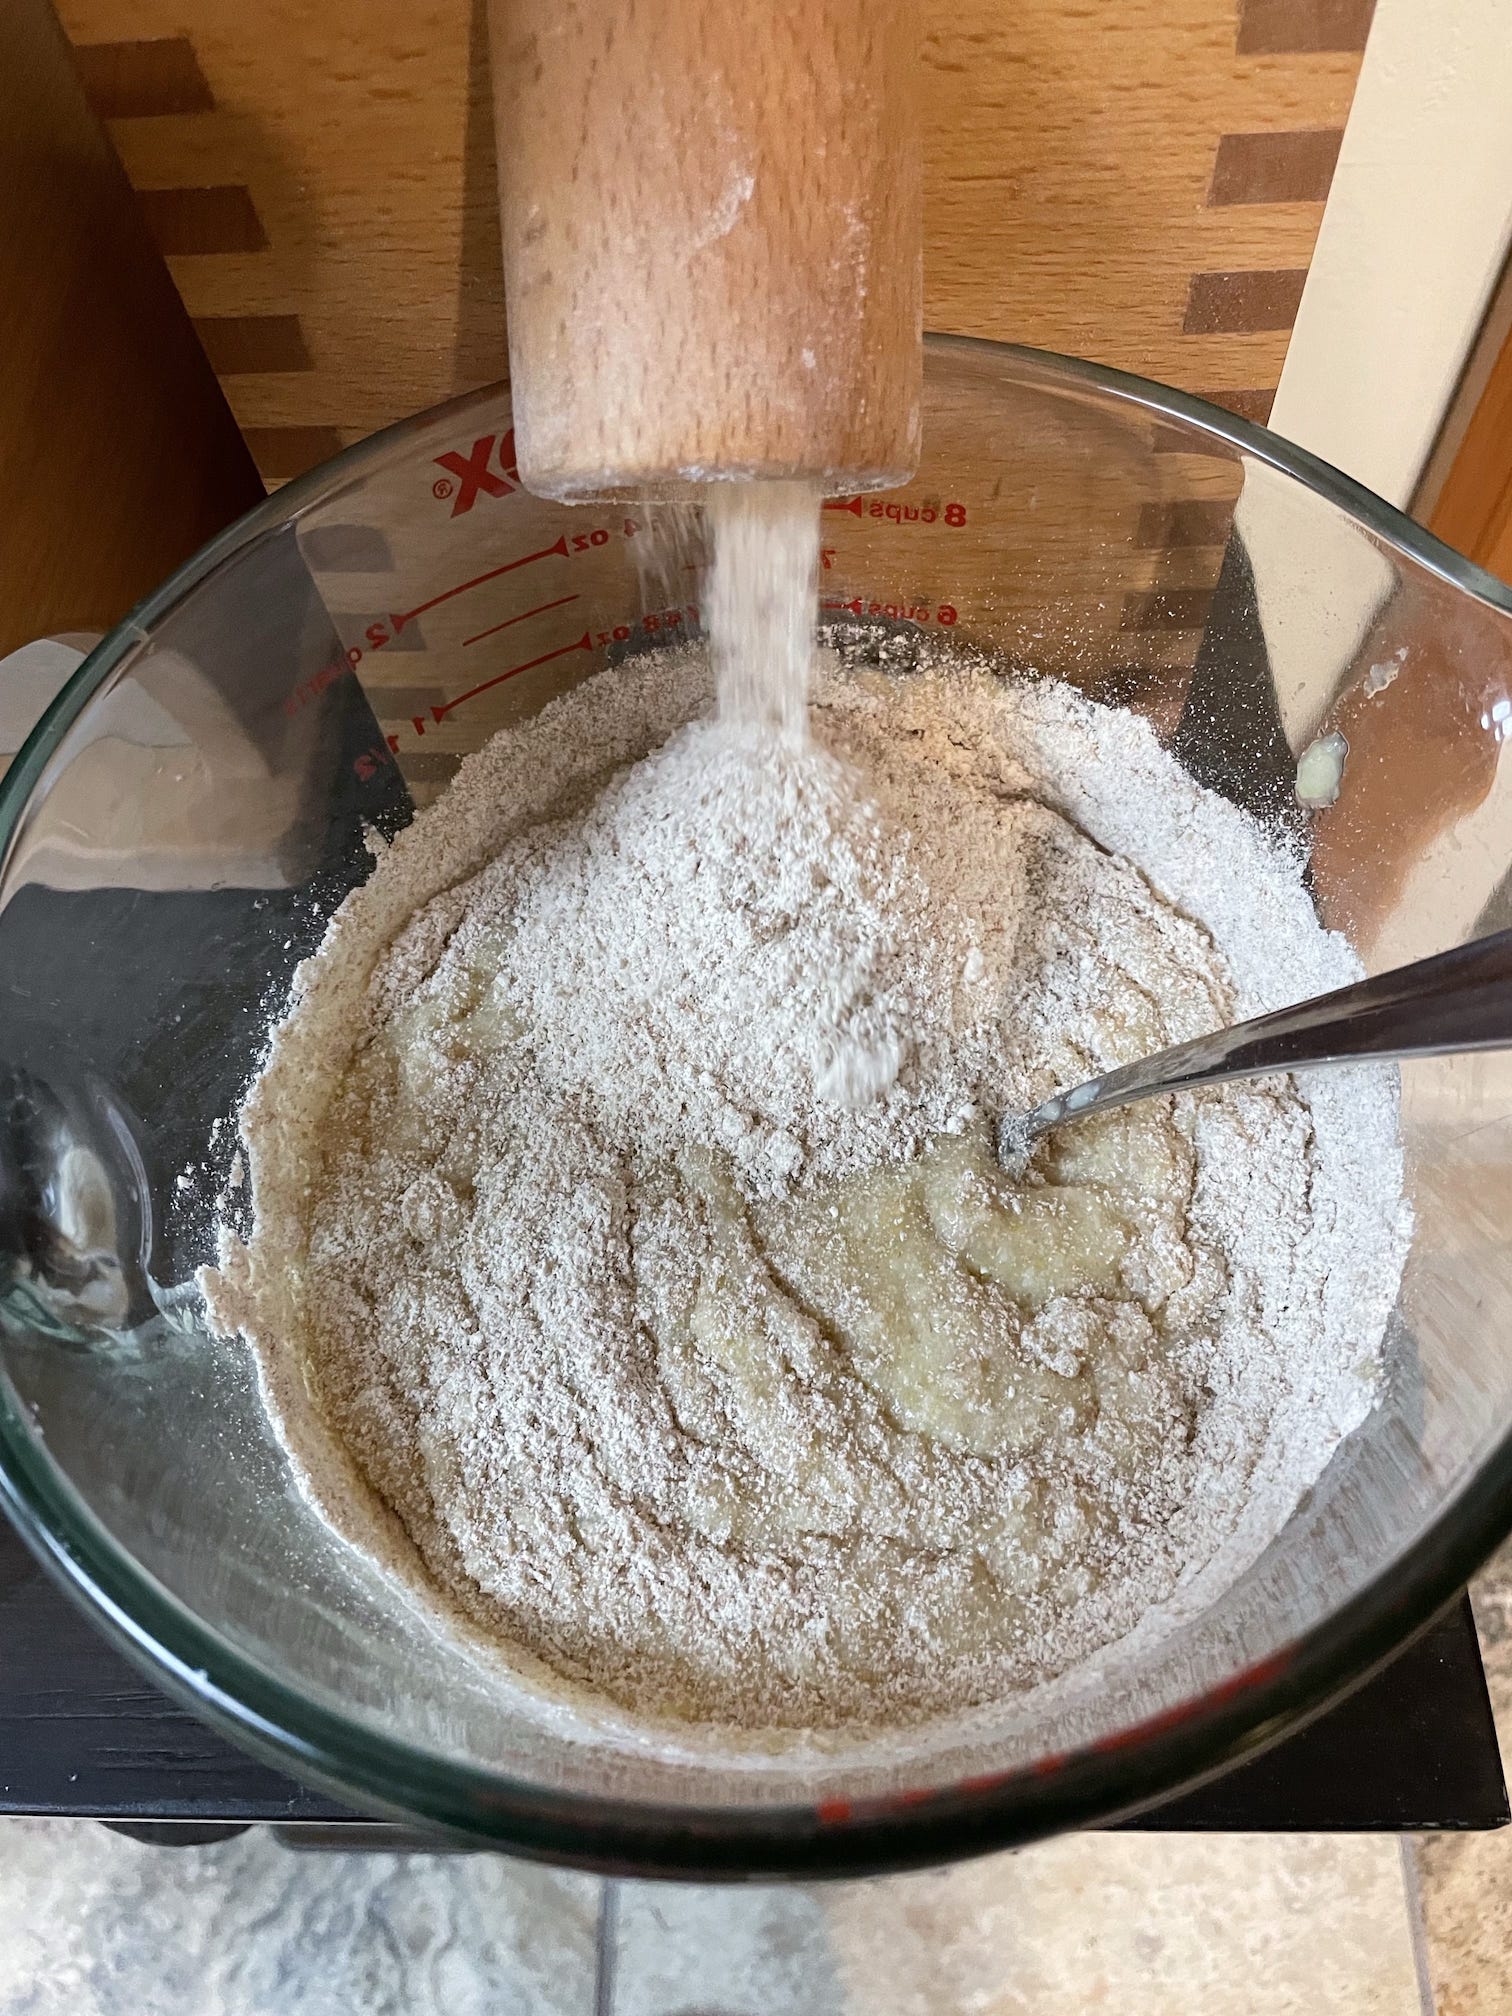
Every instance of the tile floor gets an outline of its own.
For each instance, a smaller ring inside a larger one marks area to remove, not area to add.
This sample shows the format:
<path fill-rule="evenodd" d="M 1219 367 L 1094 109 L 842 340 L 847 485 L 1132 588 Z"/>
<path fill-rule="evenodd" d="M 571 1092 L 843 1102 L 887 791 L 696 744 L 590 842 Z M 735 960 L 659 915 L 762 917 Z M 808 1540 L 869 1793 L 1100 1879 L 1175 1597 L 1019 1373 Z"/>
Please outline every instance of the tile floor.
<path fill-rule="evenodd" d="M 1420 1911 L 1422 1946 L 1435 2016 L 1502 2016 L 1512 2008 L 1512 1828 L 1496 1833 L 1425 1837 L 1409 1846 L 1409 1870 Z M 1509 1541 L 1483 1572 L 1472 1592 L 1505 1771 L 1512 1779 L 1512 1545 Z"/>

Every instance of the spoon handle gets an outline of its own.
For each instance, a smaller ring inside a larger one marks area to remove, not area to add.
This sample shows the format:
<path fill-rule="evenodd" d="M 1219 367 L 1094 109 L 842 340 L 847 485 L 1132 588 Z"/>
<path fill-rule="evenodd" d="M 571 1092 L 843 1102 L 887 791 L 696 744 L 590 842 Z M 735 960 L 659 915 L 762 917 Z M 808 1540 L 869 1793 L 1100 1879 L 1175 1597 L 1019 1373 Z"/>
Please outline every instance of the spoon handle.
<path fill-rule="evenodd" d="M 1060 1094 L 1022 1118 L 1004 1120 L 1004 1144 L 1017 1147 L 1070 1117 L 1121 1106 L 1143 1097 L 1242 1078 L 1371 1058 L 1392 1059 L 1512 1047 L 1512 930 L 1503 930 L 1298 1004 L 1167 1049 Z"/>

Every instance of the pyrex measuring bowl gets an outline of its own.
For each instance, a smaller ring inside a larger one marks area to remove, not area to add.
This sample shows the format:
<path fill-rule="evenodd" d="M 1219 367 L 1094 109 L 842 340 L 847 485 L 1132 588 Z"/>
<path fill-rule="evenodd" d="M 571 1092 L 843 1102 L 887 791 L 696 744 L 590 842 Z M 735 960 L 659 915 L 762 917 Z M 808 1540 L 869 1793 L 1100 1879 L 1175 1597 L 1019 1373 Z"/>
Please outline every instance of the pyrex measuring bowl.
<path fill-rule="evenodd" d="M 101 644 L 47 716 L 1 786 L 0 1471 L 7 1508 L 67 1583 L 153 1673 L 235 1736 L 370 1810 L 395 1811 L 532 1853 L 664 1872 L 850 1871 L 939 1858 L 1126 1811 L 1280 1733 L 1378 1659 L 1445 1599 L 1512 1519 L 1512 1063 L 1480 1056 L 1414 1064 L 1404 1074 L 1404 1122 L 1418 1231 L 1391 1335 L 1388 1395 L 1267 1551 L 1220 1602 L 1160 1645 L 1108 1655 L 1095 1683 L 1016 1703 L 961 1730 L 799 1761 L 586 1739 L 477 1673 L 308 1510 L 267 1430 L 246 1351 L 206 1336 L 191 1281 L 235 1147 L 228 1124 L 296 962 L 368 862 L 364 826 L 391 830 L 439 791 L 464 751 L 606 665 L 618 676 L 697 625 L 696 572 L 641 589 L 634 511 L 542 505 L 514 481 L 507 395 L 496 388 L 394 428 L 284 489 L 200 554 Z M 869 627 L 904 677 L 910 638 L 941 631 L 1145 713 L 1199 778 L 1299 836 L 1323 913 L 1379 968 L 1509 920 L 1512 858 L 1512 597 L 1378 501 L 1281 442 L 1173 392 L 1053 357 L 943 339 L 928 348 L 925 467 L 906 491 L 826 507 L 823 597 L 830 618 Z M 1340 774 L 1336 803 L 1298 805 L 1296 762 L 1319 739 L 1307 776 Z"/>

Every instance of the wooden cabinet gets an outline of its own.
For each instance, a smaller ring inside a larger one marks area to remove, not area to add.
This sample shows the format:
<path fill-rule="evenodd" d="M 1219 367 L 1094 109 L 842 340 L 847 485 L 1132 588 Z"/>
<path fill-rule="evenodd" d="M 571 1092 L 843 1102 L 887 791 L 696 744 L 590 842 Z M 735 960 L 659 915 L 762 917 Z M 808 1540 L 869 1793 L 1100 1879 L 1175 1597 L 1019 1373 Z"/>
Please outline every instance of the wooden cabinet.
<path fill-rule="evenodd" d="M 1491 573 L 1512 585 L 1512 262 L 1508 262 L 1463 376 L 1438 448 L 1429 465 L 1416 508 L 1435 533 Z"/>
<path fill-rule="evenodd" d="M 262 495 L 263 486 L 115 154 L 87 104 L 66 44 L 47 0 L 5 0 L 0 9 L 0 523 L 0 654 L 50 632 L 106 628 L 198 546 Z"/>

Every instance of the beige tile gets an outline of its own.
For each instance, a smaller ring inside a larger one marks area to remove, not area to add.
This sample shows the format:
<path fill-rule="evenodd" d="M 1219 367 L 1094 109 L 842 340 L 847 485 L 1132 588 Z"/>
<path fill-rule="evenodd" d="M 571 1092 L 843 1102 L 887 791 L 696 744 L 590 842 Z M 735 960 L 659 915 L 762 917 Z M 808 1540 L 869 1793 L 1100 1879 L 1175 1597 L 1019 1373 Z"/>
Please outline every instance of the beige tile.
<path fill-rule="evenodd" d="M 615 2016 L 689 2016 L 708 2010 L 742 2016 L 1015 2016 L 1083 2016 L 1101 2008 L 1122 2015 L 1261 2016 L 1418 2016 L 1420 2005 L 1397 1843 L 1389 1837 L 1084 1835 L 926 1875 L 803 1891 L 720 1892 L 625 1886 Z"/>
<path fill-rule="evenodd" d="M 1437 2016 L 1503 2016 L 1512 2006 L 1512 1841 L 1505 1831 L 1492 1834 L 1445 1834 L 1421 1839 L 1410 1849 L 1417 1866 L 1426 1966 Z"/>
<path fill-rule="evenodd" d="M 1512 1829 L 1502 1832 L 1424 1837 L 1410 1850 L 1417 1870 L 1426 1964 L 1438 2016 L 1502 2016 L 1512 2008 Z M 1512 1766 L 1512 1543 L 1507 1544 L 1472 1586 L 1472 1595 L 1505 1768 Z"/>

